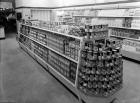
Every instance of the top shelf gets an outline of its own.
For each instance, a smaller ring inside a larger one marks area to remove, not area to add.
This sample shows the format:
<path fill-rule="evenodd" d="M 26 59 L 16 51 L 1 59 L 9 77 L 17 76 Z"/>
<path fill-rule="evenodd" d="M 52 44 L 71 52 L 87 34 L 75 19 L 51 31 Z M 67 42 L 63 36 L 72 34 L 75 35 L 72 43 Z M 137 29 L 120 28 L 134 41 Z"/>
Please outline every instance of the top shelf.
<path fill-rule="evenodd" d="M 73 15 L 73 17 L 81 17 L 85 18 L 83 17 L 87 18 L 85 17 L 90 18 L 94 18 L 96 16 L 92 16 L 84 15 L 86 16 L 82 15 Z"/>
<path fill-rule="evenodd" d="M 132 18 L 130 17 L 135 18 L 140 18 L 140 16 L 94 16 L 82 15 L 73 15 L 73 17 L 77 17 L 90 18 Z"/>
<path fill-rule="evenodd" d="M 84 37 L 79 37 L 75 36 L 62 33 L 56 32 L 57 31 L 48 30 L 43 28 L 32 26 L 24 24 L 21 25 L 27 26 L 32 28 L 39 29 L 41 30 L 50 32 L 55 33 L 60 35 L 69 37 L 74 38 L 80 40 L 84 39 L 82 38 Z"/>
<path fill-rule="evenodd" d="M 124 27 L 119 27 L 111 26 L 108 28 L 114 28 L 123 29 L 136 30 L 140 30 L 140 28 L 136 28 Z"/>

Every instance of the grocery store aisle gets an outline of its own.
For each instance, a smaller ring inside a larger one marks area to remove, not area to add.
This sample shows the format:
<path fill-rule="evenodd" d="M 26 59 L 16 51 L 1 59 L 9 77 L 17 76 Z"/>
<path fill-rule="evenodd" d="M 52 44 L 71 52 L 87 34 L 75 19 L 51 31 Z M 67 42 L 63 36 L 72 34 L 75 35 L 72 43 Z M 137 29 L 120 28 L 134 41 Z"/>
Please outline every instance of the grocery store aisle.
<path fill-rule="evenodd" d="M 47 72 L 36 62 L 27 54 L 22 50 L 20 49 L 16 40 L 15 39 L 15 33 L 10 33 L 5 40 L 0 40 L 0 101 L 4 100 L 5 101 L 14 101 L 17 103 L 78 103 L 77 99 L 53 77 Z M 140 65 L 126 60 L 124 60 L 124 85 L 122 90 L 121 93 L 118 98 L 120 99 L 121 103 L 140 103 L 140 74 L 139 76 L 140 70 Z"/>
<path fill-rule="evenodd" d="M 77 99 L 65 88 L 64 88 L 62 84 L 61 84 L 53 77 L 47 72 L 36 62 L 22 50 L 20 49 L 16 40 L 15 39 L 15 33 L 11 33 L 13 34 L 8 34 L 7 38 L 4 40 L 0 41 L 0 46 L 1 44 L 0 51 L 1 56 L 0 71 L 0 102 L 3 101 L 10 101 L 18 103 L 78 103 Z"/>

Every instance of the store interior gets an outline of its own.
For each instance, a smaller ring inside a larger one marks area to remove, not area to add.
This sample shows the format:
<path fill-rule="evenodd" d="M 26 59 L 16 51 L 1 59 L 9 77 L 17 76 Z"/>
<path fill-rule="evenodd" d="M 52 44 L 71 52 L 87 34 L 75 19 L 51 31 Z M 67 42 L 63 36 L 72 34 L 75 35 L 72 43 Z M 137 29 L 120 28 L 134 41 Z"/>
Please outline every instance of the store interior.
<path fill-rule="evenodd" d="M 64 0 L 27 0 L 0 0 L 0 102 L 17 103 L 140 103 L 140 77 L 139 75 L 140 69 L 140 4 L 139 0 Z"/>

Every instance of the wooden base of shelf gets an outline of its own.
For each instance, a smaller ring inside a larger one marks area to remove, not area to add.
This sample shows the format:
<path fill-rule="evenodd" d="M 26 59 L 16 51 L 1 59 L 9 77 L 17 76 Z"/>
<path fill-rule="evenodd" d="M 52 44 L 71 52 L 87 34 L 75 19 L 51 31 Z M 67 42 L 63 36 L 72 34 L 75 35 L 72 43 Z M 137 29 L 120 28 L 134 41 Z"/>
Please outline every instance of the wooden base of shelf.
<path fill-rule="evenodd" d="M 91 96 L 87 96 L 81 92 L 80 91 L 78 92 L 80 97 L 86 102 L 84 103 L 113 103 L 111 102 L 115 99 L 118 99 L 117 96 L 118 98 L 122 91 L 122 87 L 121 89 L 111 96 L 109 97 L 98 97 L 94 96 L 96 97 Z"/>

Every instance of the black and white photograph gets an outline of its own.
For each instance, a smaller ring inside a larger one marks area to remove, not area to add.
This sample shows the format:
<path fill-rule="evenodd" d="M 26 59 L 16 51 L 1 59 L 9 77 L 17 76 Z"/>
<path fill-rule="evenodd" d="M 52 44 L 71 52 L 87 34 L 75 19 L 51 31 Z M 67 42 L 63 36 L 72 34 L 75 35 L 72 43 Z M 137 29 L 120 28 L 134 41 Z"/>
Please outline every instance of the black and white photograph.
<path fill-rule="evenodd" d="M 0 103 L 140 103 L 140 0 L 0 0 Z"/>

